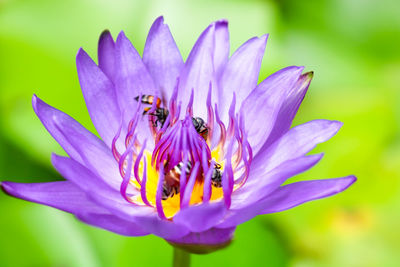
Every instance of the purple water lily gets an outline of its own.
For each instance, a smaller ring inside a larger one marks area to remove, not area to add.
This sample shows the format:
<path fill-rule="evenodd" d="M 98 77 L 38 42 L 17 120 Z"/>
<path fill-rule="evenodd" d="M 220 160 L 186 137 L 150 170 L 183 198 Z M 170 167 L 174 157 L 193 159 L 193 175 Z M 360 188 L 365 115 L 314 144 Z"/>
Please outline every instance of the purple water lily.
<path fill-rule="evenodd" d="M 89 113 L 101 139 L 88 131 L 70 116 L 50 106 L 34 95 L 32 101 L 34 110 L 46 128 L 70 157 L 52 155 L 52 164 L 67 181 L 26 184 L 2 181 L 1 186 L 10 195 L 56 208 L 71 213 L 85 223 L 127 236 L 156 235 L 178 246 L 217 247 L 230 243 L 236 226 L 258 215 L 282 211 L 309 201 L 333 195 L 347 188 L 357 179 L 353 176 L 333 179 L 304 181 L 282 185 L 287 179 L 312 167 L 322 158 L 322 154 L 307 155 L 316 145 L 329 139 L 338 131 L 342 124 L 338 121 L 316 120 L 291 128 L 291 123 L 308 89 L 313 73 L 303 73 L 303 67 L 291 66 L 278 71 L 256 85 L 268 35 L 248 40 L 229 57 L 229 35 L 227 21 L 217 21 L 208 26 L 198 39 L 185 63 L 182 58 L 168 27 L 160 16 L 152 25 L 141 57 L 122 31 L 115 40 L 107 30 L 100 37 L 98 51 L 98 66 L 81 48 L 76 56 L 78 76 Z"/>

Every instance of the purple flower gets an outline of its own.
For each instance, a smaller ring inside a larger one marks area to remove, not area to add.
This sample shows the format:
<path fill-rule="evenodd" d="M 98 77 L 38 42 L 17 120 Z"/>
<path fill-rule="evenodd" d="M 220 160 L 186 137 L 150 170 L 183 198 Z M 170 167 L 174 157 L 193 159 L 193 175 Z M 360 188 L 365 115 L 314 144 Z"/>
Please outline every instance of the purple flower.
<path fill-rule="evenodd" d="M 268 35 L 248 40 L 229 57 L 229 35 L 226 21 L 213 22 L 201 35 L 184 63 L 168 27 L 160 16 L 153 24 L 148 35 L 142 59 L 122 31 L 115 41 L 107 30 L 100 37 L 98 51 L 98 66 L 81 48 L 76 56 L 79 79 L 90 116 L 101 138 L 96 137 L 68 115 L 48 105 L 34 95 L 32 101 L 34 110 L 46 128 L 70 157 L 52 155 L 52 164 L 67 181 L 26 184 L 2 181 L 1 187 L 10 195 L 56 208 L 73 214 L 81 221 L 125 236 L 138 236 L 154 234 L 178 246 L 190 246 L 201 249 L 224 246 L 231 241 L 236 226 L 258 215 L 282 211 L 312 200 L 330 196 L 347 188 L 357 179 L 353 176 L 333 179 L 304 181 L 282 185 L 287 179 L 312 167 L 322 158 L 322 154 L 307 155 L 316 145 L 329 139 L 337 132 L 342 124 L 338 121 L 316 120 L 291 128 L 291 124 L 313 76 L 311 72 L 303 74 L 303 67 L 287 67 L 271 75 L 257 85 L 258 75 Z"/>

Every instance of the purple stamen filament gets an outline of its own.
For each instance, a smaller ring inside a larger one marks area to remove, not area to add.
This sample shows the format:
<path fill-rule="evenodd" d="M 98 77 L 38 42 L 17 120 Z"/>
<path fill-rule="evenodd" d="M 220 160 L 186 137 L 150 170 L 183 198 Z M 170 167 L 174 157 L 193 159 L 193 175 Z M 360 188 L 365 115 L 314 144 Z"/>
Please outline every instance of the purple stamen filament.
<path fill-rule="evenodd" d="M 119 165 L 120 173 L 122 178 L 121 189 L 121 194 L 129 203 L 142 204 L 155 208 L 160 217 L 164 219 L 171 218 L 171 214 L 166 214 L 164 206 L 175 194 L 179 194 L 179 206 L 176 211 L 201 202 L 208 202 L 223 197 L 226 207 L 230 206 L 232 193 L 243 185 L 247 179 L 252 158 L 252 152 L 243 129 L 243 123 L 238 119 L 242 117 L 235 113 L 235 105 L 236 99 L 234 94 L 228 114 L 229 122 L 228 130 L 222 121 L 216 104 L 213 110 L 211 97 L 212 88 L 211 83 L 206 102 L 207 114 L 207 125 L 208 135 L 202 135 L 196 131 L 192 120 L 193 116 L 194 90 L 192 90 L 188 104 L 185 109 L 186 115 L 183 120 L 179 118 L 182 105 L 176 101 L 177 86 L 174 90 L 168 106 L 168 114 L 164 119 L 164 125 L 156 125 L 154 116 L 152 112 L 158 108 L 156 97 L 147 112 L 143 112 L 144 106 L 140 100 L 126 129 L 125 143 L 126 151 L 121 155 L 116 145 L 123 129 L 123 124 L 112 141 L 112 152 Z M 155 144 L 152 152 L 146 151 L 147 140 L 143 140 L 143 146 L 137 138 L 136 131 L 145 125 L 139 125 L 142 116 L 148 116 L 149 126 L 153 134 Z M 157 173 L 156 182 L 156 188 L 149 186 L 149 167 Z M 213 159 L 211 155 L 211 140 L 215 139 L 214 134 L 218 134 L 217 139 L 217 146 L 212 148 L 218 155 Z M 127 192 L 130 184 L 136 189 L 136 198 L 128 196 Z M 215 124 L 221 129 L 218 133 L 214 131 Z M 198 195 L 193 201 L 193 193 Z M 151 161 L 151 168 L 146 164 Z M 147 158 L 151 153 L 151 160 Z M 162 101 L 158 103 L 166 103 Z"/>

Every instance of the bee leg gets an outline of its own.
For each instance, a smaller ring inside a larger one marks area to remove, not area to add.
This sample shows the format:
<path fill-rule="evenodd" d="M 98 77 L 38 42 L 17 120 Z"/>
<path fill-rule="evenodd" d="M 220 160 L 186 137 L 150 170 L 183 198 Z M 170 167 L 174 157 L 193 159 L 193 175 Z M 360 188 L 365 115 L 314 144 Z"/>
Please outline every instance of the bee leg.
<path fill-rule="evenodd" d="M 159 121 L 157 118 L 153 123 L 153 127 L 157 127 Z"/>

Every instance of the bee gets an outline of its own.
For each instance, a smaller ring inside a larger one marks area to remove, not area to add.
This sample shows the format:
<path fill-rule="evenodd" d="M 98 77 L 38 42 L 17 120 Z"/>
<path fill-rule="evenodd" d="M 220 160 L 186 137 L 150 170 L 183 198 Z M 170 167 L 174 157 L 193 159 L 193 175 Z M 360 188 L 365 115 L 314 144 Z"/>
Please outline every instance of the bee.
<path fill-rule="evenodd" d="M 162 200 L 167 200 L 168 198 L 172 198 L 174 195 L 179 193 L 179 186 L 172 186 L 169 184 L 164 180 L 163 187 L 162 196 Z"/>
<path fill-rule="evenodd" d="M 180 178 L 182 171 L 183 166 L 183 162 L 180 162 L 172 169 L 168 172 L 165 175 L 165 179 L 163 185 L 162 200 L 166 200 L 169 198 L 174 196 L 174 195 L 179 193 L 180 185 Z M 192 167 L 192 165 L 190 161 L 188 161 L 185 170 L 187 176 L 189 175 Z"/>
<path fill-rule="evenodd" d="M 157 120 L 153 121 L 153 126 L 162 128 L 163 127 L 167 117 L 169 113 L 168 109 L 160 107 L 161 103 L 161 102 L 160 98 L 157 98 L 151 95 L 143 95 L 141 98 L 141 103 L 151 105 L 153 105 L 154 101 L 156 101 L 156 108 L 154 112 L 153 113 L 149 113 L 148 115 L 154 116 Z M 209 130 L 206 124 L 202 118 L 198 117 L 192 117 L 192 122 L 194 127 L 199 135 L 201 135 L 205 140 L 207 139 Z M 147 114 L 151 108 L 152 107 L 145 107 L 144 110 L 143 115 Z M 134 100 L 139 101 L 139 96 L 136 96 Z"/>
<path fill-rule="evenodd" d="M 169 111 L 167 109 L 163 108 L 160 107 L 161 103 L 161 102 L 160 98 L 156 98 L 154 96 L 148 95 L 143 95 L 141 98 L 141 103 L 146 104 L 153 105 L 155 99 L 156 99 L 156 108 L 154 112 L 153 113 L 149 113 L 148 115 L 153 116 L 157 119 L 153 121 L 153 127 L 158 127 L 158 125 L 161 129 L 163 127 L 167 117 L 169 115 Z M 147 114 L 147 112 L 152 108 L 147 106 L 144 110 L 143 115 Z M 139 96 L 136 96 L 134 100 L 139 101 Z"/>
<path fill-rule="evenodd" d="M 168 118 L 169 112 L 167 109 L 163 108 L 157 108 L 153 113 L 149 113 L 149 115 L 156 117 L 156 119 L 153 123 L 154 128 L 155 127 L 159 126 L 161 128 L 164 126 L 167 116 Z M 148 110 L 145 110 L 144 113 L 145 115 Z"/>
<path fill-rule="evenodd" d="M 212 175 L 211 180 L 214 187 L 218 188 L 222 187 L 222 180 L 221 165 L 217 163 L 216 162 Z"/>
<path fill-rule="evenodd" d="M 183 166 L 183 162 L 179 162 L 175 167 L 165 174 L 165 179 L 163 185 L 162 200 L 166 200 L 172 197 L 180 192 L 180 178 L 182 171 Z M 222 181 L 221 164 L 216 163 L 212 174 L 211 181 L 213 186 L 217 188 L 222 188 Z M 185 171 L 187 176 L 190 174 L 192 167 L 191 161 L 188 161 Z"/>
<path fill-rule="evenodd" d="M 192 121 L 193 125 L 197 132 L 199 134 L 206 140 L 208 136 L 208 128 L 203 119 L 199 117 L 192 117 Z"/>
<path fill-rule="evenodd" d="M 154 101 L 155 97 L 151 95 L 142 95 L 141 100 L 141 101 L 143 104 L 147 104 L 152 105 Z M 157 109 L 159 106 L 160 108 L 161 102 L 160 98 L 156 98 L 156 105 Z M 136 96 L 134 99 L 137 101 L 139 101 L 139 96 Z"/>

